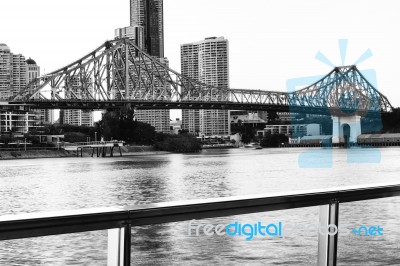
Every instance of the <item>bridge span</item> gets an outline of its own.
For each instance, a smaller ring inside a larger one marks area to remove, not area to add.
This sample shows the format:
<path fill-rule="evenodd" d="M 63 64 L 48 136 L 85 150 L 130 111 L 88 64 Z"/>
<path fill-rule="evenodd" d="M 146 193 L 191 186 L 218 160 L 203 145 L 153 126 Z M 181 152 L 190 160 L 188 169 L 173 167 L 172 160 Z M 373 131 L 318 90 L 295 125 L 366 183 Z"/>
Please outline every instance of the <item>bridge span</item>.
<path fill-rule="evenodd" d="M 171 69 L 160 61 L 144 52 L 128 39 L 121 39 L 106 42 L 92 52 L 72 63 L 55 71 L 39 77 L 31 82 L 17 95 L 8 101 L 10 105 L 25 105 L 31 108 L 48 109 L 116 109 L 124 107 L 129 107 L 133 109 L 215 109 L 238 110 L 258 110 L 329 115 L 333 118 L 334 133 L 339 142 L 343 133 L 343 126 L 349 124 L 352 129 L 350 140 L 354 140 L 361 132 L 360 118 L 367 116 L 379 116 L 383 113 L 391 112 L 393 108 L 388 99 L 374 87 L 354 65 L 336 67 L 321 79 L 306 87 L 298 90 L 289 92 L 220 88 L 191 79 Z"/>
<path fill-rule="evenodd" d="M 10 104 L 25 104 L 36 108 L 67 109 L 111 109 L 129 105 L 134 108 L 141 109 L 219 109 L 283 111 L 312 113 L 343 112 L 347 113 L 384 112 L 392 112 L 392 107 L 388 99 L 375 88 L 371 84 L 354 65 L 337 67 L 320 80 L 302 89 L 291 92 L 259 90 L 220 88 L 191 79 L 171 69 L 155 58 L 142 51 L 128 38 L 106 42 L 87 55 L 68 65 L 57 70 L 39 77 L 31 82 L 16 96 L 10 99 Z"/>

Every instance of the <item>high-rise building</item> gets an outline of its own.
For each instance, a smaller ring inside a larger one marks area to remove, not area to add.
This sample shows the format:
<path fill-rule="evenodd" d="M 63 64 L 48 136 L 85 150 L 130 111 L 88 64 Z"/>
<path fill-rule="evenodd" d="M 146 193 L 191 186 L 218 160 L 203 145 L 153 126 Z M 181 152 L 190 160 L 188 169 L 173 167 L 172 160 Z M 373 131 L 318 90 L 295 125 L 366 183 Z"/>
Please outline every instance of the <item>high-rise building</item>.
<path fill-rule="evenodd" d="M 27 67 L 28 83 L 37 78 L 40 76 L 40 68 L 37 64 L 33 59 L 30 58 L 26 60 Z M 42 109 L 38 109 L 37 112 L 39 116 L 39 120 L 38 123 L 43 124 L 50 124 L 54 123 L 54 110 L 48 109 L 50 110 Z"/>
<path fill-rule="evenodd" d="M 12 71 L 11 72 L 12 77 L 11 81 L 12 81 L 11 85 L 12 89 L 12 96 L 16 96 L 26 85 L 28 83 L 27 66 L 24 55 L 18 54 L 13 54 L 11 58 Z"/>
<path fill-rule="evenodd" d="M 12 92 L 11 85 L 11 55 L 12 57 L 9 47 L 5 44 L 1 44 L 0 42 L 0 100 L 4 100 L 9 98 L 11 95 L 11 90 Z"/>
<path fill-rule="evenodd" d="M 74 109 L 70 110 L 60 110 L 60 124 L 66 124 L 78 126 L 85 126 L 92 127 L 94 122 L 93 119 L 93 111 L 82 110 Z M 82 83 L 79 77 L 73 76 L 67 80 L 67 84 L 69 84 L 70 88 L 69 93 L 72 94 L 72 93 L 79 98 L 79 97 L 83 96 Z M 66 94 L 66 98 L 72 97 L 66 93 Z"/>
<path fill-rule="evenodd" d="M 24 56 L 20 54 L 12 54 L 10 48 L 5 44 L 0 44 L 0 100 L 6 101 L 15 96 L 25 87 L 28 81 L 28 67 Z M 38 123 L 39 117 L 38 113 L 29 113 L 25 112 L 23 107 L 10 106 L 7 111 L 0 110 L 0 134 L 8 133 L 12 132 L 18 134 L 26 133 L 33 129 L 38 127 Z"/>
<path fill-rule="evenodd" d="M 10 48 L 5 44 L 0 44 L 0 99 L 6 100 L 13 96 L 16 96 L 20 91 L 27 83 L 28 76 L 27 75 L 27 65 L 25 61 L 25 57 L 20 54 L 15 54 L 11 53 Z"/>
<path fill-rule="evenodd" d="M 158 109 L 154 110 L 135 110 L 135 119 L 138 121 L 150 124 L 154 127 L 156 131 L 166 133 L 170 133 L 170 113 L 169 109 Z M 117 29 L 115 31 L 115 39 L 124 38 L 128 38 L 134 42 L 139 48 L 142 48 L 144 44 L 144 39 L 141 33 L 144 27 L 136 25 L 137 26 L 133 26 Z M 135 88 L 135 84 L 129 83 L 129 89 L 134 99 L 144 99 L 147 97 L 146 93 L 147 89 L 145 87 L 141 88 Z M 168 97 L 168 95 L 161 95 L 161 93 L 164 93 L 169 90 L 164 87 L 170 85 L 159 83 L 155 80 L 152 89 L 157 93 L 152 96 L 155 97 Z M 147 64 L 147 67 L 151 68 L 152 65 L 150 60 L 144 60 L 138 58 L 138 63 Z M 168 58 L 161 58 L 157 56 L 160 62 L 167 66 L 169 65 Z M 160 67 L 156 69 L 159 73 L 163 73 L 164 69 Z M 131 75 L 134 77 L 136 72 L 132 71 Z M 120 73 L 121 77 L 125 75 L 125 73 Z M 116 98 L 119 98 L 119 95 L 116 95 Z M 126 91 L 121 91 L 124 93 Z"/>
<path fill-rule="evenodd" d="M 221 37 L 211 37 L 198 42 L 190 43 L 181 45 L 181 73 L 186 76 L 212 86 L 225 89 L 229 88 L 229 47 L 228 40 Z M 230 130 L 229 111 L 225 110 L 182 110 L 182 129 L 190 131 L 189 133 L 209 136 L 214 135 L 226 135 L 230 134 Z"/>
<path fill-rule="evenodd" d="M 150 55 L 160 58 L 164 58 L 164 39 L 163 16 L 163 0 L 130 0 L 130 26 L 133 27 L 138 26 L 143 27 L 145 50 Z"/>

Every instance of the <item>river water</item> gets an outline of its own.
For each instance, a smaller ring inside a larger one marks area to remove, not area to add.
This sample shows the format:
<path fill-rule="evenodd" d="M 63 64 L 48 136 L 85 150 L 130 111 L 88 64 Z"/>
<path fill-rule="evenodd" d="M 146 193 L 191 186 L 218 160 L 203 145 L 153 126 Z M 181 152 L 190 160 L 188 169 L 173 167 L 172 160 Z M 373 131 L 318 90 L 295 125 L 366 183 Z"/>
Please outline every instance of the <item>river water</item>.
<path fill-rule="evenodd" d="M 306 149 L 253 149 L 205 150 L 197 154 L 138 155 L 129 157 L 36 159 L 0 161 L 0 215 L 33 212 L 67 210 L 85 208 L 119 206 L 190 199 L 200 199 L 253 194 L 327 188 L 354 185 L 365 185 L 386 182 L 400 183 L 400 148 L 383 148 L 376 152 L 380 153 L 380 161 L 368 160 L 371 156 L 364 149 L 351 155 L 344 149 L 325 150 L 315 154 L 311 162 L 316 162 L 320 159 L 331 160 L 331 166 L 326 168 L 303 168 L 299 158 Z M 193 221 L 197 225 L 209 223 L 213 224 L 248 223 L 282 223 L 284 228 L 295 228 L 289 235 L 277 236 L 256 236 L 251 240 L 246 240 L 245 236 L 212 236 L 189 234 L 188 222 L 136 227 L 132 229 L 132 265 L 317 265 L 319 207 L 305 208 Z M 340 265 L 400 265 L 400 197 L 340 204 L 338 261 Z M 0 242 L 0 265 L 107 265 L 107 230 L 101 231 L 7 241 Z M 382 226 L 383 236 L 358 236 L 349 233 L 352 228 L 363 226 Z M 364 162 L 348 162 L 351 156 L 355 158 L 365 158 Z"/>

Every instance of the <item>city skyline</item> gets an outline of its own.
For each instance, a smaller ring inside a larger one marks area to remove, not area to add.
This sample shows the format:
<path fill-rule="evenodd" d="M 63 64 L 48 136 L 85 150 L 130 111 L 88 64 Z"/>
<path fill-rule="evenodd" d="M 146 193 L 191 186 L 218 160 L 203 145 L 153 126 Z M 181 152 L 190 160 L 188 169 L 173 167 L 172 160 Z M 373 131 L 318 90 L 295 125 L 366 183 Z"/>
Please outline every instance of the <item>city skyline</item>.
<path fill-rule="evenodd" d="M 375 69 L 377 73 L 378 90 L 387 96 L 395 107 L 400 105 L 399 92 L 395 89 L 396 61 L 400 58 L 400 54 L 397 50 L 399 42 L 394 35 L 395 27 L 400 21 L 396 16 L 395 8 L 372 1 L 346 3 L 340 0 L 333 8 L 333 12 L 323 13 L 326 4 L 316 1 L 298 3 L 294 1 L 270 2 L 253 0 L 253 8 L 241 5 L 239 1 L 220 1 L 216 3 L 206 0 L 201 3 L 189 0 L 183 1 L 178 0 L 169 2 L 164 0 L 165 56 L 169 58 L 171 68 L 180 71 L 179 49 L 181 44 L 193 42 L 212 36 L 223 36 L 230 40 L 230 51 L 231 73 L 230 88 L 241 88 L 286 91 L 286 79 L 327 74 L 332 68 L 314 59 L 317 52 L 321 51 L 336 65 L 341 65 L 337 40 L 343 38 L 349 39 L 346 64 L 352 64 L 366 50 L 370 48 L 374 56 L 359 65 L 359 69 Z M 8 3 L 3 6 L 6 15 L 0 17 L 0 22 L 7 26 L 2 33 L 1 42 L 13 47 L 13 51 L 34 58 L 43 68 L 43 74 L 68 64 L 94 49 L 107 39 L 112 39 L 114 30 L 119 27 L 129 24 L 129 1 L 123 0 L 111 6 L 104 1 L 96 1 L 96 10 L 92 10 L 91 0 L 81 4 L 80 10 L 45 1 L 34 3 L 25 0 L 18 3 Z M 25 20 L 30 20 L 29 25 L 14 23 L 13 15 L 18 8 Z M 355 11 L 364 14 L 374 14 L 374 17 L 365 16 L 359 17 L 350 27 L 349 22 Z M 56 12 L 62 8 L 68 9 L 58 17 L 54 17 L 50 11 Z M 72 14 L 75 22 L 65 21 L 67 14 Z M 104 22 L 101 16 L 107 14 L 108 18 Z M 51 18 L 52 24 L 46 22 Z M 206 15 L 206 20 L 200 19 Z M 241 20 L 237 19 L 239 13 Z"/>

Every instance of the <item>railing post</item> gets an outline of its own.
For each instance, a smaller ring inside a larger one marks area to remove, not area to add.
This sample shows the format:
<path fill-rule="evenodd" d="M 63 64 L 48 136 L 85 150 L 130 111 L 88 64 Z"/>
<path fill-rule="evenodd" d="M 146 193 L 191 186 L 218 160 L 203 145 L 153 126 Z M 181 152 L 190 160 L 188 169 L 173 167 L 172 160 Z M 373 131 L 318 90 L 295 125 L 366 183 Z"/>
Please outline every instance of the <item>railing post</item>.
<path fill-rule="evenodd" d="M 121 238 L 121 234 L 122 228 L 117 228 L 115 229 L 109 229 L 108 232 L 108 249 L 107 266 L 121 266 Z"/>
<path fill-rule="evenodd" d="M 114 229 L 108 229 L 108 251 L 107 266 L 130 266 L 131 258 L 131 225 L 128 223 L 123 225 L 123 227 Z"/>
<path fill-rule="evenodd" d="M 318 266 L 336 266 L 337 264 L 338 231 L 339 211 L 339 203 L 337 200 L 333 200 L 329 205 L 320 206 L 320 218 L 318 232 L 319 237 L 318 244 Z"/>
<path fill-rule="evenodd" d="M 131 264 L 131 225 L 130 223 L 126 223 L 124 226 L 123 235 L 124 233 L 124 239 L 123 237 L 124 243 L 124 254 L 123 265 L 126 266 L 130 266 Z"/>

